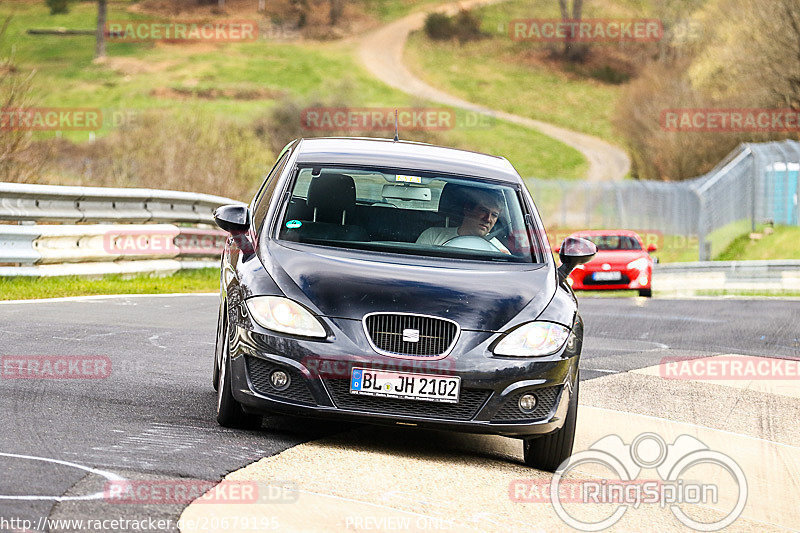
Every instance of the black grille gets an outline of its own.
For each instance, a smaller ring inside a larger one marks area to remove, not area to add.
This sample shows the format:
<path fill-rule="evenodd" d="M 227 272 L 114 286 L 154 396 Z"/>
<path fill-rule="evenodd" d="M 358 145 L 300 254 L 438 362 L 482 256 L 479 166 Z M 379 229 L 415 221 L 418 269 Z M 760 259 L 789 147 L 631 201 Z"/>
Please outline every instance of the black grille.
<path fill-rule="evenodd" d="M 418 356 L 423 357 L 440 355 L 446 353 L 455 339 L 458 332 L 458 327 L 454 322 L 438 318 L 414 315 L 382 313 L 370 315 L 365 318 L 366 328 L 372 342 L 378 349 L 392 354 Z M 403 339 L 403 330 L 418 330 L 419 342 L 411 342 Z"/>
<path fill-rule="evenodd" d="M 251 356 L 245 356 L 248 375 L 255 391 L 263 395 L 275 397 L 279 399 L 292 401 L 312 405 L 317 405 L 312 394 L 307 385 L 307 379 L 299 372 L 288 367 L 277 365 L 259 358 Z M 271 384 L 269 378 L 272 371 L 278 369 L 282 370 L 288 374 L 291 380 L 288 388 L 284 390 L 280 391 L 274 388 Z"/>
<path fill-rule="evenodd" d="M 461 389 L 459 402 L 455 404 L 413 400 L 405 400 L 365 396 L 350 394 L 350 379 L 326 379 L 325 382 L 337 407 L 350 410 L 370 412 L 378 414 L 398 415 L 460 421 L 471 420 L 485 403 L 491 391 L 475 389 Z"/>
<path fill-rule="evenodd" d="M 613 285 L 630 284 L 630 278 L 624 273 L 621 275 L 621 279 L 615 280 L 599 280 L 601 281 L 594 280 L 592 274 L 588 274 L 584 277 L 583 284 L 586 285 Z"/>
<path fill-rule="evenodd" d="M 522 391 L 514 394 L 506 401 L 498 412 L 492 417 L 492 422 L 508 422 L 528 420 L 537 420 L 547 417 L 553 408 L 561 386 L 554 386 L 531 390 Z M 532 412 L 526 413 L 519 409 L 518 402 L 521 395 L 532 393 L 537 397 L 537 402 L 536 406 Z"/>

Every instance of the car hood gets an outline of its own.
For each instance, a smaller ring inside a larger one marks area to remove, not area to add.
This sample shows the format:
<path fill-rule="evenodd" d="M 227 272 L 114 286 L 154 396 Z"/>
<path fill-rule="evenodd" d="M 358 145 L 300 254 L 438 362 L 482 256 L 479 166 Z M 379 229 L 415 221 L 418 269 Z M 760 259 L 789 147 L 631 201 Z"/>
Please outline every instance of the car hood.
<path fill-rule="evenodd" d="M 599 250 L 595 256 L 587 265 L 588 266 L 599 268 L 601 264 L 605 263 L 618 266 L 620 265 L 624 266 L 636 259 L 643 257 L 648 257 L 647 253 L 641 250 L 619 251 L 601 251 Z"/>
<path fill-rule="evenodd" d="M 495 263 L 455 265 L 451 262 L 414 256 L 402 256 L 299 245 L 272 244 L 261 259 L 266 269 L 286 296 L 302 303 L 323 316 L 360 320 L 368 312 L 399 312 L 423 314 L 449 318 L 458 322 L 462 329 L 498 331 L 523 311 L 533 319 L 543 311 L 553 296 L 556 288 L 555 275 L 547 265 L 499 264 Z"/>

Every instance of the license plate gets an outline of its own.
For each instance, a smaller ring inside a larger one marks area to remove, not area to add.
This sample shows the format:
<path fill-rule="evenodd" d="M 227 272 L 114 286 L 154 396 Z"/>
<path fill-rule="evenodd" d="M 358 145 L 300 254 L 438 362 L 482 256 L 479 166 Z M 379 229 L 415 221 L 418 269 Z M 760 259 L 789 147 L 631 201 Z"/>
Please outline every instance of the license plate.
<path fill-rule="evenodd" d="M 593 279 L 596 281 L 604 281 L 621 280 L 622 277 L 621 272 L 595 272 L 593 275 Z"/>
<path fill-rule="evenodd" d="M 352 368 L 350 394 L 392 398 L 420 400 L 447 403 L 458 403 L 460 387 L 460 377 L 394 372 L 380 371 L 362 368 Z"/>

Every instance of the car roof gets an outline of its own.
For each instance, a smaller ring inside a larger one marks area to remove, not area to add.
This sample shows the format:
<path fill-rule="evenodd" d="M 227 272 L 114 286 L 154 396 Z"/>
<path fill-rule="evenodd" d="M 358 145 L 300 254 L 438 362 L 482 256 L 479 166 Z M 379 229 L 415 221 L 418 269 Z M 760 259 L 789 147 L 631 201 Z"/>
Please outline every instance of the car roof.
<path fill-rule="evenodd" d="M 474 152 L 409 141 L 394 141 L 390 139 L 368 138 L 329 137 L 299 139 L 297 163 L 318 163 L 328 165 L 340 164 L 382 167 L 489 178 L 517 184 L 521 183 L 521 179 L 515 169 L 505 158 Z"/>
<path fill-rule="evenodd" d="M 637 238 L 639 241 L 641 238 L 636 232 L 629 230 L 584 230 L 573 233 L 572 236 L 627 236 Z"/>

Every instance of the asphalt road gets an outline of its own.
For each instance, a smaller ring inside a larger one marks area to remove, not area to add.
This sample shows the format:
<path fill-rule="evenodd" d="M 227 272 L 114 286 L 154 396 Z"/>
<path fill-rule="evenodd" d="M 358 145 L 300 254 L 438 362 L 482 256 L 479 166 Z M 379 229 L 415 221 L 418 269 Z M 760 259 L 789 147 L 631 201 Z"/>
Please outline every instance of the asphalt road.
<path fill-rule="evenodd" d="M 87 527 L 47 527 L 42 518 L 140 519 L 157 518 L 172 520 L 172 531 L 183 505 L 127 505 L 88 498 L 116 476 L 131 480 L 176 479 L 214 480 L 255 460 L 343 429 L 315 421 L 281 418 L 267 419 L 261 431 L 233 431 L 219 428 L 213 420 L 215 396 L 210 384 L 217 296 L 206 295 L 91 298 L 87 300 L 0 304 L 0 356 L 108 356 L 113 371 L 106 379 L 80 380 L 0 379 L 0 473 L 0 531 L 22 531 L 21 520 L 30 520 L 30 530 L 87 531 Z M 800 304 L 790 300 L 659 300 L 602 298 L 581 300 L 581 310 L 587 326 L 582 365 L 583 380 L 654 365 L 667 355 L 734 353 L 778 357 L 800 356 L 797 325 L 800 321 Z"/>

